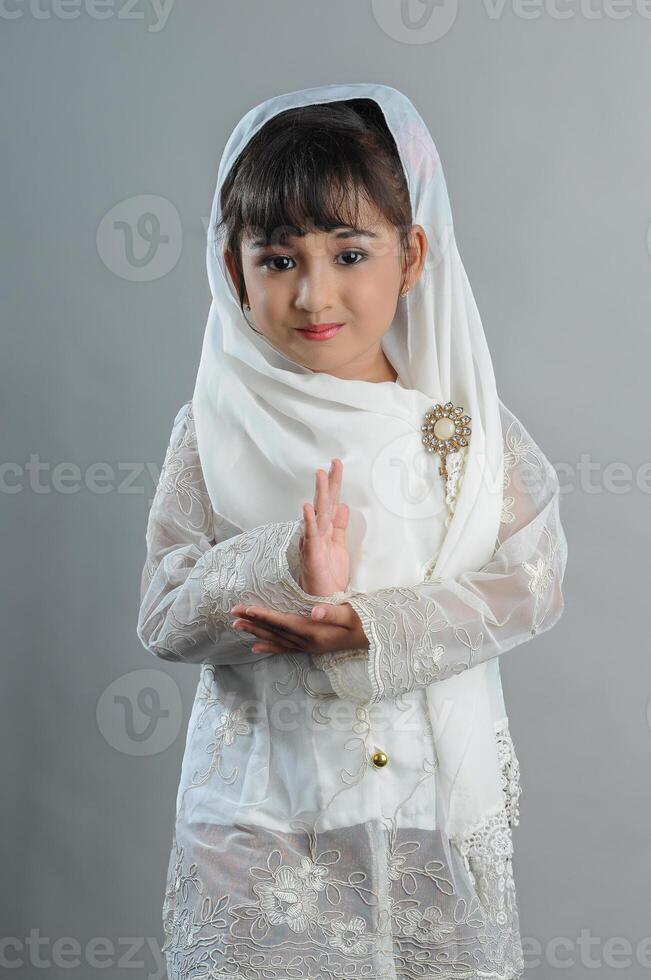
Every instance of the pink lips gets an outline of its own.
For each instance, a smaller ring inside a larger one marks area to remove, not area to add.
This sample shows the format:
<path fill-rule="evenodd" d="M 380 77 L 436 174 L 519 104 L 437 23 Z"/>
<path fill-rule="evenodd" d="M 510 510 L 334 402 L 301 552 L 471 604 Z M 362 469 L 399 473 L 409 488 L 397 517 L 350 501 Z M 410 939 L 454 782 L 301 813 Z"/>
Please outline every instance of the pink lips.
<path fill-rule="evenodd" d="M 325 340 L 329 339 L 337 334 L 343 325 L 343 323 L 327 323 L 323 324 L 314 325 L 308 328 L 297 328 L 297 332 L 304 336 L 305 338 L 313 340 Z"/>

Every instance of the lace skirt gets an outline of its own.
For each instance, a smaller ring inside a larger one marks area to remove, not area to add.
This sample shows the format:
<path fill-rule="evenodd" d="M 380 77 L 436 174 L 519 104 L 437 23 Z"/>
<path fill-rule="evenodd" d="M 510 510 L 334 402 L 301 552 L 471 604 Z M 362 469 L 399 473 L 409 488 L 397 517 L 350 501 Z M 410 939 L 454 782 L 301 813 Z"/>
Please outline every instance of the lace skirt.
<path fill-rule="evenodd" d="M 524 968 L 513 874 L 512 823 L 517 823 L 518 769 L 506 727 L 496 733 L 503 753 L 505 806 L 461 842 L 448 840 L 441 832 L 400 826 L 388 819 L 318 832 L 297 820 L 293 834 L 247 824 L 231 826 L 176 820 L 163 908 L 164 945 L 169 980 L 336 980 L 443 980 L 508 979 L 521 977 Z"/>

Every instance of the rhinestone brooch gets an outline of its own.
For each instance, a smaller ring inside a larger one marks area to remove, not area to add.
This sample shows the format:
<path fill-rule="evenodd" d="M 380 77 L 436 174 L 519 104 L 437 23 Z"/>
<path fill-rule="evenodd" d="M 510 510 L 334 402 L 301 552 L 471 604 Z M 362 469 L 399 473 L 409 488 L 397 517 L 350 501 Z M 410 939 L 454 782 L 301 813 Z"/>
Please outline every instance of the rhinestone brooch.
<path fill-rule="evenodd" d="M 422 441 L 427 452 L 440 454 L 440 461 L 439 472 L 442 477 L 447 478 L 446 457 L 448 453 L 456 451 L 469 445 L 469 437 L 471 433 L 471 417 L 463 413 L 463 406 L 454 406 L 452 402 L 448 402 L 444 405 L 436 404 L 425 414 L 421 430 L 423 434 Z"/>

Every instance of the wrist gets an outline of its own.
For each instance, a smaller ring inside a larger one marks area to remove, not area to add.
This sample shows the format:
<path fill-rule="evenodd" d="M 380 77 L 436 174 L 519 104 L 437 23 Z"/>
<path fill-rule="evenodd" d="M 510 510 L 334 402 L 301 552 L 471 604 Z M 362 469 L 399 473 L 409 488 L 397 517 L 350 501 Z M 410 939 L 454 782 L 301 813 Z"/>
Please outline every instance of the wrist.
<path fill-rule="evenodd" d="M 309 582 L 300 573 L 296 579 L 298 585 L 307 595 L 322 596 L 326 596 L 340 603 L 344 596 L 348 595 L 350 583 L 348 583 L 345 589 L 330 588 L 325 590 L 317 589 L 315 590 Z"/>

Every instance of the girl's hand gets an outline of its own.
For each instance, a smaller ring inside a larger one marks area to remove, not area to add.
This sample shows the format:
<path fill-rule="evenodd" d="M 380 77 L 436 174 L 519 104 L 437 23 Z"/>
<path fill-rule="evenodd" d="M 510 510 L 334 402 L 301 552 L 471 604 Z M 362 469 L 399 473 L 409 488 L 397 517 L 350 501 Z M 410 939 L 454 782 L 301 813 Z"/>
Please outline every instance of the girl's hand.
<path fill-rule="evenodd" d="M 369 642 L 357 613 L 349 603 L 335 604 L 318 604 L 314 606 L 309 616 L 281 612 L 261 606 L 247 606 L 239 603 L 229 610 L 238 617 L 233 624 L 234 629 L 252 633 L 263 641 L 252 646 L 252 652 L 285 653 L 320 653 L 369 647 Z"/>
<path fill-rule="evenodd" d="M 309 595 L 329 596 L 338 591 L 346 591 L 349 581 L 349 558 L 345 541 L 345 532 L 349 518 L 349 507 L 339 501 L 343 472 L 343 463 L 335 457 L 327 475 L 323 469 L 316 470 L 316 486 L 313 504 L 305 503 L 303 507 L 304 530 L 299 543 L 299 550 L 301 559 L 299 585 Z"/>

